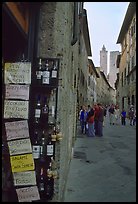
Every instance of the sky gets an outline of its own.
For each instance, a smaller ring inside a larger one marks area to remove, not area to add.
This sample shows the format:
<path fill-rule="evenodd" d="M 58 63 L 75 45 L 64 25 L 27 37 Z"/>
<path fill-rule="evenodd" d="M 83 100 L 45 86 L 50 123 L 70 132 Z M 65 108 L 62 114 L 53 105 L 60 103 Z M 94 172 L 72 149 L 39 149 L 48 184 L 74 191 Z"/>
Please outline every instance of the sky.
<path fill-rule="evenodd" d="M 90 40 L 92 53 L 92 58 L 93 62 L 96 67 L 100 66 L 100 49 L 101 51 L 104 44 L 106 46 L 105 47 L 108 52 L 108 70 L 109 68 L 109 55 L 110 51 L 121 51 L 121 49 L 120 44 L 116 44 L 119 35 L 124 19 L 129 3 L 130 2 L 84 2 L 84 7 L 87 11 L 87 15 L 89 31 Z"/>

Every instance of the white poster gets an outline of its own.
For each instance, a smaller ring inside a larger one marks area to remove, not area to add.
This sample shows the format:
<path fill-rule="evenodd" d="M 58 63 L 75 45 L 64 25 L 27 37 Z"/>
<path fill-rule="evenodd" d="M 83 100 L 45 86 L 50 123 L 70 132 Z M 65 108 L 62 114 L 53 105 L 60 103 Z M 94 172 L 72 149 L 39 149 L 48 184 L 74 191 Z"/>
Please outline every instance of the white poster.
<path fill-rule="evenodd" d="M 19 154 L 30 153 L 32 152 L 32 148 L 30 138 L 26 138 L 28 139 L 23 139 L 11 141 L 8 142 L 9 151 L 10 155 L 15 155 Z"/>
<path fill-rule="evenodd" d="M 8 122 L 5 123 L 6 134 L 7 140 L 10 140 L 24 138 L 29 138 L 28 120 L 27 122 L 27 120 L 21 120 L 23 121 Z"/>
<path fill-rule="evenodd" d="M 5 100 L 4 103 L 4 116 L 5 120 L 7 118 L 19 118 L 28 119 L 28 110 L 29 106 L 28 108 L 29 102 L 27 101 L 19 101 L 9 100 Z"/>
<path fill-rule="evenodd" d="M 5 98 L 8 99 L 16 99 L 29 100 L 29 85 L 14 85 L 8 84 L 4 87 L 6 88 L 5 93 Z"/>
<path fill-rule="evenodd" d="M 29 62 L 19 62 L 15 63 L 5 63 L 4 72 L 4 80 L 5 84 L 31 84 L 31 63 Z"/>
<path fill-rule="evenodd" d="M 36 178 L 35 171 L 27 171 L 25 172 L 19 172 L 13 173 L 14 182 L 14 186 L 23 186 L 36 185 Z"/>
<path fill-rule="evenodd" d="M 19 202 L 30 202 L 34 200 L 39 200 L 40 198 L 37 186 L 31 186 L 33 187 L 28 187 L 16 189 L 17 194 Z"/>

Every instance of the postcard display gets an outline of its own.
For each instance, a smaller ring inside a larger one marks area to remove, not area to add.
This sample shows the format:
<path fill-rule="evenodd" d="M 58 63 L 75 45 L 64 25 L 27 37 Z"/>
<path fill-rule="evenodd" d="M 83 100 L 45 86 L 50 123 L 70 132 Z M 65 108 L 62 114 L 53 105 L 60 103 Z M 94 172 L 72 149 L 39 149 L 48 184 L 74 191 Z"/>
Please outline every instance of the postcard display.
<path fill-rule="evenodd" d="M 57 177 L 57 171 L 55 161 L 55 143 L 61 140 L 62 136 L 56 123 L 56 114 L 58 82 L 59 59 L 55 58 L 44 58 L 42 59 L 38 58 L 33 66 L 28 62 L 5 63 L 4 70 L 4 84 L 5 88 L 4 99 L 4 126 L 6 138 L 6 143 L 9 155 L 9 161 L 12 174 L 13 186 L 16 193 L 17 201 L 20 202 L 37 202 L 35 201 L 43 202 L 52 199 L 54 192 L 54 181 Z"/>

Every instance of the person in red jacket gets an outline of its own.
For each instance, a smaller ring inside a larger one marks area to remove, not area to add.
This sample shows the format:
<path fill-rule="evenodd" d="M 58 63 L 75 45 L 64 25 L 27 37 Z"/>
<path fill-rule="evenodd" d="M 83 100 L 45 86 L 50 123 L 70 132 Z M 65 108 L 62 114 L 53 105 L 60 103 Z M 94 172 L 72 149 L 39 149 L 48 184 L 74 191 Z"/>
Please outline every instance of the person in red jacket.
<path fill-rule="evenodd" d="M 94 110 L 92 107 L 88 113 L 86 121 L 88 125 L 88 137 L 94 137 L 95 135 L 94 122 Z"/>

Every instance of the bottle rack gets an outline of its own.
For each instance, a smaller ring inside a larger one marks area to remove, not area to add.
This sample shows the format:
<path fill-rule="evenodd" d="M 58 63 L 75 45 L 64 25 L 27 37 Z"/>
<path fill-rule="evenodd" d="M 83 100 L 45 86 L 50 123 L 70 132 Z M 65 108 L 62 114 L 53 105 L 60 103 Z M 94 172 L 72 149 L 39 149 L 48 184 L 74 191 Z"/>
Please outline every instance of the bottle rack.
<path fill-rule="evenodd" d="M 32 81 L 30 89 L 30 98 L 29 117 L 30 137 L 32 145 L 33 154 L 34 158 L 36 175 L 37 184 L 40 196 L 40 201 L 47 201 L 53 198 L 54 191 L 54 179 L 57 178 L 57 173 L 56 168 L 53 164 L 55 159 L 55 155 L 56 135 L 58 131 L 56 127 L 56 123 L 57 101 L 58 83 L 59 79 L 59 59 L 55 58 L 37 58 L 33 66 L 32 71 L 33 69 L 32 76 Z"/>

